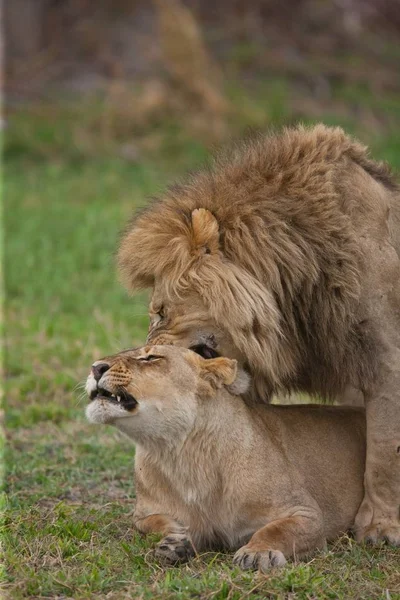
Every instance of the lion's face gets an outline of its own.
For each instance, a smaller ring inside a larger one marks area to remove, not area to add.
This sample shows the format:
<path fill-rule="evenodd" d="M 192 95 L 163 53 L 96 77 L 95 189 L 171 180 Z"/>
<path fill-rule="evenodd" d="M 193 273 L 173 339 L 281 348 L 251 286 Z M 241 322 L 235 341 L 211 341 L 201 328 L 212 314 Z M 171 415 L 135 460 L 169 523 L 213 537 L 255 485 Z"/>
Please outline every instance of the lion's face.
<path fill-rule="evenodd" d="M 180 346 L 191 349 L 204 358 L 208 359 L 223 356 L 236 359 L 243 364 L 241 353 L 237 350 L 231 337 L 211 316 L 210 312 L 198 294 L 192 291 L 175 297 L 165 293 L 162 285 L 158 284 L 154 289 L 149 308 L 150 325 L 147 339 L 147 343 Z"/>
<path fill-rule="evenodd" d="M 216 390 L 224 384 L 232 384 L 236 377 L 236 361 L 223 358 L 205 360 L 190 350 L 169 346 L 158 345 L 129 350 L 100 360 L 93 365 L 86 384 L 86 392 L 91 400 L 85 412 L 89 422 L 115 425 L 138 442 L 162 440 L 168 441 L 180 439 L 192 426 L 197 413 L 198 398 L 216 396 Z"/>

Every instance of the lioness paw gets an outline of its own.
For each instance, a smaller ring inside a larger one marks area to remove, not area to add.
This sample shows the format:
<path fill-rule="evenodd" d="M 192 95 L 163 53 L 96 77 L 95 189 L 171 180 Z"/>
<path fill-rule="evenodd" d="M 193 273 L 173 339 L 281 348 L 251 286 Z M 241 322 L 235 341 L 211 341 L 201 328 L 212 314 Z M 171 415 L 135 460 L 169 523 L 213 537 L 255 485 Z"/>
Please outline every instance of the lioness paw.
<path fill-rule="evenodd" d="M 268 549 L 264 551 L 252 551 L 244 546 L 237 551 L 232 562 L 244 570 L 248 570 L 250 569 L 255 570 L 260 569 L 263 573 L 274 567 L 278 567 L 282 566 L 287 562 L 282 552 L 278 550 Z"/>
<path fill-rule="evenodd" d="M 155 551 L 155 555 L 158 560 L 167 564 L 172 565 L 182 562 L 186 562 L 194 556 L 195 552 L 190 539 L 184 534 L 172 534 L 162 539 L 157 545 Z"/>

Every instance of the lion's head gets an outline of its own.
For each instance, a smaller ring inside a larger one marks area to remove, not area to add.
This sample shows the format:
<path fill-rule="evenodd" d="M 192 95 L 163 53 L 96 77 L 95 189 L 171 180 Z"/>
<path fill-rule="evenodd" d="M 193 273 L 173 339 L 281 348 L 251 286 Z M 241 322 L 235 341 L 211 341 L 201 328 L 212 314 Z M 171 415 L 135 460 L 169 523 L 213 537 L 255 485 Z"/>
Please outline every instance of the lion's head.
<path fill-rule="evenodd" d="M 222 252 L 220 244 L 220 232 L 216 218 L 207 209 L 194 209 L 188 218 L 183 219 L 181 214 L 176 215 L 176 221 L 168 224 L 167 233 L 161 219 L 157 223 L 157 214 L 152 213 L 152 232 L 149 233 L 146 215 L 141 216 L 141 222 L 123 239 L 119 254 L 119 264 L 123 277 L 129 286 L 153 288 L 149 310 L 150 322 L 147 343 L 177 345 L 192 349 L 205 358 L 212 358 L 222 355 L 238 360 L 242 366 L 265 372 L 268 364 L 270 381 L 276 383 L 274 374 L 284 372 L 285 367 L 290 369 L 290 351 L 286 353 L 284 368 L 279 365 L 280 353 L 270 350 L 281 345 L 277 342 L 282 339 L 279 314 L 274 297 L 249 270 L 243 269 Z"/>

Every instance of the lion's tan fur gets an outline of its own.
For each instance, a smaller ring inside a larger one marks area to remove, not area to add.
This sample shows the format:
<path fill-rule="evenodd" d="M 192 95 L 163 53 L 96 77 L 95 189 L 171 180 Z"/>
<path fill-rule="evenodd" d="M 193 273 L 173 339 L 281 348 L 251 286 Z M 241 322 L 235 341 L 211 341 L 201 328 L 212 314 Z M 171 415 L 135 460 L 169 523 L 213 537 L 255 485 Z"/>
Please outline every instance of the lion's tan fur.
<path fill-rule="evenodd" d="M 134 411 L 125 413 L 105 399 L 93 401 L 102 404 L 103 417 L 95 406 L 87 414 L 94 422 L 111 422 L 136 442 L 135 480 L 137 501 L 134 517 L 136 525 L 143 533 L 158 532 L 174 540 L 160 542 L 167 559 L 174 560 L 174 544 L 182 545 L 185 535 L 197 551 L 226 548 L 235 550 L 246 544 L 238 553 L 242 565 L 244 557 L 256 552 L 268 557 L 270 552 L 282 553 L 284 557 L 299 557 L 350 529 L 363 495 L 363 478 L 365 455 L 365 416 L 363 410 L 314 406 L 282 407 L 263 405 L 250 409 L 236 393 L 243 388 L 243 377 L 237 381 L 236 362 L 225 358 L 206 360 L 185 349 L 171 346 L 149 346 L 103 359 L 110 367 L 99 384 L 114 394 L 123 387 L 137 399 L 138 405 Z M 137 359 L 147 354 L 163 357 L 146 363 Z"/>

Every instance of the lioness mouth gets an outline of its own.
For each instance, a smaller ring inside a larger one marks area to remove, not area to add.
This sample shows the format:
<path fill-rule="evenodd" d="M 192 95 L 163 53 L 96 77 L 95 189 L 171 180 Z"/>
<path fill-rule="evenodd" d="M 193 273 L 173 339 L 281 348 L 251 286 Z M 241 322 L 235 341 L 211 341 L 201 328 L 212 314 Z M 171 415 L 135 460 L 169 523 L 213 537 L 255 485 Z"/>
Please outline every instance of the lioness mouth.
<path fill-rule="evenodd" d="M 218 352 L 216 350 L 209 346 L 205 344 L 199 344 L 197 345 L 191 346 L 190 349 L 191 350 L 203 357 L 203 358 L 208 359 L 216 358 L 220 356 Z"/>
<path fill-rule="evenodd" d="M 138 403 L 135 398 L 124 390 L 122 390 L 120 394 L 113 394 L 107 390 L 103 388 L 98 388 L 90 394 L 90 400 L 105 398 L 109 401 L 114 403 L 119 404 L 126 410 L 131 410 L 136 407 Z"/>

